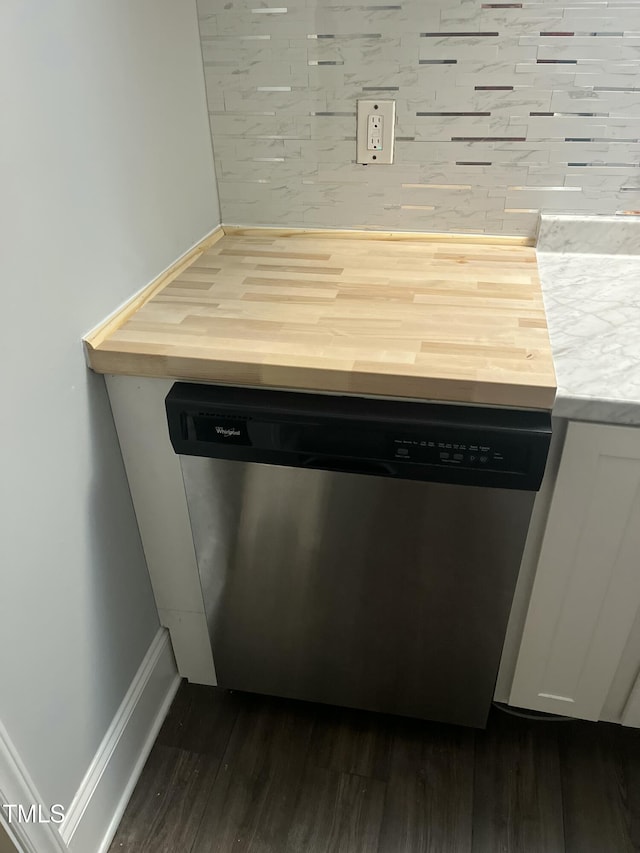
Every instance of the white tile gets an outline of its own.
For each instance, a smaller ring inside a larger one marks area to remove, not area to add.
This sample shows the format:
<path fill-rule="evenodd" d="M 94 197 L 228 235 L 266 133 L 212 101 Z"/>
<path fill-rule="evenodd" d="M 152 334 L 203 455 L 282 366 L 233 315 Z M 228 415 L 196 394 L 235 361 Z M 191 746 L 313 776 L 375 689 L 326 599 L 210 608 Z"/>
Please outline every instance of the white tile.
<path fill-rule="evenodd" d="M 607 214 L 639 205 L 634 189 L 640 185 L 640 102 L 640 6 L 591 0 L 529 0 L 520 8 L 483 9 L 480 0 L 399 0 L 395 3 L 346 3 L 335 0 L 295 0 L 272 3 L 267 0 L 198 0 L 212 132 L 225 222 L 450 230 L 522 234 L 535 232 L 535 210 Z M 359 167 L 354 163 L 355 101 L 373 95 L 397 100 L 396 163 L 388 167 Z M 419 113 L 487 113 L 491 115 L 415 115 Z M 543 36 L 544 32 L 576 32 L 575 36 Z M 478 87 L 514 87 L 503 91 Z"/>

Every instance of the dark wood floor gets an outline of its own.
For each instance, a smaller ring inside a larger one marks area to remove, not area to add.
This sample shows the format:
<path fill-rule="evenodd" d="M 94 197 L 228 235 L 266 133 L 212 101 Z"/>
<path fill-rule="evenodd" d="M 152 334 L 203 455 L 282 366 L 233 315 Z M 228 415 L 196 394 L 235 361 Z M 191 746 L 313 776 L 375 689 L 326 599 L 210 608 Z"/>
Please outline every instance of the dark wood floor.
<path fill-rule="evenodd" d="M 602 723 L 528 721 L 493 710 L 486 732 L 200 687 L 184 683 L 156 742 L 111 847 L 109 853 L 379 853 L 623 853 L 640 850 L 640 732 Z"/>

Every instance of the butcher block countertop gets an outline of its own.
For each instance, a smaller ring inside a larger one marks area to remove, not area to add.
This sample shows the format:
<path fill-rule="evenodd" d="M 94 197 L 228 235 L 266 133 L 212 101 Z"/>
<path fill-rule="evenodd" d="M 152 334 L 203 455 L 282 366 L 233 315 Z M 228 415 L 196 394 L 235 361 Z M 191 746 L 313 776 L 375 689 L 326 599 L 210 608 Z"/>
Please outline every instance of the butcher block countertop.
<path fill-rule="evenodd" d="M 515 239 L 443 235 L 220 228 L 85 339 L 89 364 L 97 372 L 309 390 L 529 408 L 552 409 L 556 383 L 534 249 Z"/>

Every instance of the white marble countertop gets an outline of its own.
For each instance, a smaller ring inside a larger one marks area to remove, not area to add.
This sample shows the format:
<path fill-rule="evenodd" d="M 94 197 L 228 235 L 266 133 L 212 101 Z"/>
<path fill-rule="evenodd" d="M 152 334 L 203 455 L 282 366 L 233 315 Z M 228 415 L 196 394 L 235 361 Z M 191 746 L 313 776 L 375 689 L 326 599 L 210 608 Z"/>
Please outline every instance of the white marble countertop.
<path fill-rule="evenodd" d="M 640 253 L 640 223 L 640 219 L 630 222 L 601 217 L 603 243 L 594 237 L 592 217 L 582 231 L 587 234 L 588 244 L 580 244 L 580 220 L 574 220 L 577 230 L 572 234 L 563 222 L 558 228 L 557 216 L 549 228 L 544 218 L 538 245 L 538 262 L 558 383 L 554 415 L 571 419 L 623 424 L 640 424 Z M 608 247 L 615 253 L 610 254 L 597 252 Z"/>

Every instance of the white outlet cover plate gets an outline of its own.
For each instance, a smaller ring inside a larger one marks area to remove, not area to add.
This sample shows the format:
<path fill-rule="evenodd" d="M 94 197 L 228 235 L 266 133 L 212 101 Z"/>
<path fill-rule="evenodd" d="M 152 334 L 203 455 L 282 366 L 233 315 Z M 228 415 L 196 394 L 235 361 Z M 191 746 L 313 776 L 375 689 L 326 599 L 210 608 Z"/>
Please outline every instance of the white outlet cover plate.
<path fill-rule="evenodd" d="M 357 100 L 357 163 L 362 164 L 380 165 L 393 163 L 395 135 L 395 100 L 379 100 Z M 369 150 L 367 143 L 369 120 L 369 115 L 379 114 L 383 117 L 382 140 L 382 150 Z"/>

